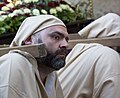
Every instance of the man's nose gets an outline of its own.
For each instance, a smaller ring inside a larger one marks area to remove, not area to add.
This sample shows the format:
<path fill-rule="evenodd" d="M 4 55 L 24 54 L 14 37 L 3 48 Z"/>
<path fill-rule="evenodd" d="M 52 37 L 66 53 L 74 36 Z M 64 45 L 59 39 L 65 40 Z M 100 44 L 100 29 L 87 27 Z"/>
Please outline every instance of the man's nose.
<path fill-rule="evenodd" d="M 66 39 L 63 39 L 60 43 L 60 48 L 64 47 L 67 48 L 68 48 L 68 41 L 67 43 Z"/>

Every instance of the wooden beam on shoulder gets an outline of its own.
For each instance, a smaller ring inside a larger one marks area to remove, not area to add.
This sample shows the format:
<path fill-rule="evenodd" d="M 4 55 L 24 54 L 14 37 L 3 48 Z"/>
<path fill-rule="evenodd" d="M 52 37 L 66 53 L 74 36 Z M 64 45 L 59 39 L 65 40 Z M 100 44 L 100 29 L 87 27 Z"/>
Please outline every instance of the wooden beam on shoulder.
<path fill-rule="evenodd" d="M 120 47 L 120 36 L 116 36 L 112 37 L 108 37 L 100 38 L 96 38 L 82 39 L 75 39 L 69 40 L 69 47 L 70 49 L 74 47 L 77 43 L 97 43 L 108 46 L 113 47 Z"/>
<path fill-rule="evenodd" d="M 47 52 L 44 44 L 40 43 L 42 44 L 30 45 L 19 46 L 13 47 L 8 47 L 0 48 L 0 56 L 1 56 L 7 53 L 11 50 L 19 50 L 24 51 L 29 53 L 36 58 L 43 57 L 47 55 Z"/>

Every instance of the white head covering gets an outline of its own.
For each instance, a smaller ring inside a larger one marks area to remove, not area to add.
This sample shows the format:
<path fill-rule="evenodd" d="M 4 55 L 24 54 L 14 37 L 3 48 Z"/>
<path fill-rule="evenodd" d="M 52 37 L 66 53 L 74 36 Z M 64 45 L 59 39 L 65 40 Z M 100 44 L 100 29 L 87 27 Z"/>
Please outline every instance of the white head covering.
<path fill-rule="evenodd" d="M 22 41 L 26 40 L 29 36 L 48 27 L 52 26 L 59 25 L 66 27 L 64 23 L 59 19 L 56 17 L 52 15 L 40 15 L 38 16 L 34 16 L 26 18 L 21 25 L 15 37 L 10 45 L 10 47 L 17 46 L 21 46 L 22 45 Z"/>
<path fill-rule="evenodd" d="M 104 37 L 115 36 L 116 34 L 116 36 L 120 35 L 120 16 L 114 13 L 109 13 L 97 19 L 84 28 L 78 32 L 79 35 L 84 38 L 89 38 Z"/>

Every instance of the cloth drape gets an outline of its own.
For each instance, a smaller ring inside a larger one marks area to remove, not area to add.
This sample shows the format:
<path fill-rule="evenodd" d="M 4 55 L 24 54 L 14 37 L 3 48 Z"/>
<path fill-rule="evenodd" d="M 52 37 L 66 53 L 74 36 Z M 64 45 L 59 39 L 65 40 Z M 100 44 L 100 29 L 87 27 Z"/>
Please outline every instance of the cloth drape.
<path fill-rule="evenodd" d="M 68 55 L 66 59 L 66 66 L 59 71 L 57 72 L 63 90 L 64 96 L 66 98 L 120 98 L 120 56 L 117 52 L 110 48 L 99 44 L 77 44 Z"/>
<path fill-rule="evenodd" d="M 37 67 L 37 63 L 35 59 L 28 53 L 18 50 L 13 50 L 15 51 L 11 51 L 7 54 L 1 57 L 0 58 L 0 98 L 63 98 L 63 93 L 57 77 L 56 72 L 53 72 L 49 74 L 46 78 L 45 87 L 41 81 Z"/>

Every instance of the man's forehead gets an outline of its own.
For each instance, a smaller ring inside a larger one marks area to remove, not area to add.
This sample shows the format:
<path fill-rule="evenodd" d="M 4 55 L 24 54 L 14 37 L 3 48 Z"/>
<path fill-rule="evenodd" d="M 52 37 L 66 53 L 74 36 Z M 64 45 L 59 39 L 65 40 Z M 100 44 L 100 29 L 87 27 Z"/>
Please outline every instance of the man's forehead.
<path fill-rule="evenodd" d="M 56 26 L 51 26 L 47 28 L 51 31 L 58 31 L 62 33 L 66 32 L 67 34 L 67 28 L 61 25 L 54 25 Z"/>

